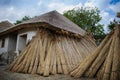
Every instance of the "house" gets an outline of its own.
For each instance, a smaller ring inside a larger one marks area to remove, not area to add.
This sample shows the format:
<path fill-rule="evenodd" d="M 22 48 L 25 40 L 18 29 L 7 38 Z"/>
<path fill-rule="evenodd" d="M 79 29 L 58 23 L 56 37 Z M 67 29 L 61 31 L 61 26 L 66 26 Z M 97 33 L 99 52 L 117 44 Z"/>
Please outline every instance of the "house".
<path fill-rule="evenodd" d="M 28 35 L 24 35 L 24 34 L 21 36 L 19 35 L 25 32 L 29 29 L 33 30 L 32 28 L 36 29 L 36 34 L 29 43 L 20 54 L 22 55 L 18 56 L 16 60 L 9 66 L 9 70 L 16 72 L 30 73 L 33 74 L 41 74 L 44 76 L 49 76 L 49 74 L 55 74 L 60 73 L 67 74 L 72 70 L 88 55 L 96 48 L 96 45 L 94 40 L 91 36 L 90 34 L 89 34 L 84 30 L 79 27 L 71 21 L 56 11 L 53 11 L 49 12 L 40 16 L 33 18 L 18 25 L 12 29 L 11 30 L 17 30 L 21 32 L 22 33 L 18 34 L 17 46 L 19 47 L 19 45 L 23 43 L 23 41 L 21 42 L 22 39 Z M 19 38 L 23 37 L 20 40 Z M 17 51 L 19 49 L 18 47 Z M 10 30 L 8 31 L 10 32 Z"/>
<path fill-rule="evenodd" d="M 46 13 L 40 16 L 38 16 L 22 23 L 17 25 L 10 24 L 12 25 L 9 27 L 5 27 L 5 29 L 1 29 L 0 32 L 0 43 L 1 41 L 0 53 L 11 51 L 13 51 L 19 55 L 19 54 L 26 46 L 31 40 L 33 36 L 35 36 L 40 27 L 44 27 L 43 26 L 52 28 L 53 30 L 56 29 L 62 29 L 72 33 L 75 33 L 80 35 L 83 36 L 86 34 L 86 31 L 85 31 L 69 20 L 60 14 L 56 11 L 53 11 Z M 0 23 L 1 25 L 2 23 L 2 22 Z M 5 26 L 4 24 L 3 27 Z M 3 45 L 4 44 L 6 45 Z"/>

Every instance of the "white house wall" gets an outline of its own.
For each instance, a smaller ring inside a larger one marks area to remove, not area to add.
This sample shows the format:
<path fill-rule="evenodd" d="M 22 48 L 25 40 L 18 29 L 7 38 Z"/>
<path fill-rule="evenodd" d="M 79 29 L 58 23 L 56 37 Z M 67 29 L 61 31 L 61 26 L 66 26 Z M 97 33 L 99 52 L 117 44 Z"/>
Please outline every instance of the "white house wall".
<path fill-rule="evenodd" d="M 27 42 L 32 39 L 32 37 L 36 35 L 36 31 L 29 31 L 27 35 Z"/>
<path fill-rule="evenodd" d="M 30 29 L 22 30 L 19 31 L 17 37 L 16 51 L 17 54 L 19 54 L 19 51 L 23 49 L 23 45 L 28 43 L 28 40 L 29 42 L 32 38 L 32 37 L 36 35 L 37 29 L 35 28 L 31 29 L 30 27 Z M 23 35 L 27 35 L 26 43 L 22 42 L 21 38 L 19 37 Z"/>
<path fill-rule="evenodd" d="M 15 35 L 11 35 L 10 37 L 9 35 L 9 40 L 8 47 L 8 51 L 15 51 L 16 49 L 17 36 Z"/>

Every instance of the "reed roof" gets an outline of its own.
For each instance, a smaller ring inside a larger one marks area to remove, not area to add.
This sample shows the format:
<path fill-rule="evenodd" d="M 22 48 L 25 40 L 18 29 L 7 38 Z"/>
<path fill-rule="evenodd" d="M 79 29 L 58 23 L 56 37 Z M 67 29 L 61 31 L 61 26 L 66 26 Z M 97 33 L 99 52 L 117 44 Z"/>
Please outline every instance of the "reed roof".
<path fill-rule="evenodd" d="M 62 15 L 56 11 L 52 11 L 50 12 L 49 12 L 39 16 L 33 18 L 20 24 L 16 25 L 11 28 L 9 28 L 9 29 L 4 31 L 4 30 L 1 32 L 0 33 L 3 33 L 0 35 L 4 34 L 8 34 L 6 33 L 12 32 L 16 30 L 17 30 L 28 27 L 39 27 L 44 26 L 45 27 L 49 25 L 49 27 L 47 28 L 52 29 L 54 28 L 56 30 L 57 29 L 61 29 L 67 31 L 71 33 L 78 34 L 82 36 L 84 36 L 86 32 L 87 31 L 85 31 L 78 26 L 74 23 Z"/>
<path fill-rule="evenodd" d="M 0 23 L 0 31 L 6 30 L 7 29 L 15 25 L 13 25 L 13 24 L 8 21 L 3 21 L 1 22 Z"/>

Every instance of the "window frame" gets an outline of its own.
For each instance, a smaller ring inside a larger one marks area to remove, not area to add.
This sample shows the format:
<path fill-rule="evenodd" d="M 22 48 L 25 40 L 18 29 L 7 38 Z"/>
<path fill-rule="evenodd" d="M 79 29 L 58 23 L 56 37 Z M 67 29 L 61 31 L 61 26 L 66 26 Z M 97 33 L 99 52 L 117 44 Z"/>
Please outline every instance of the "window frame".
<path fill-rule="evenodd" d="M 1 41 L 1 48 L 4 48 L 5 46 L 5 39 L 4 37 Z"/>

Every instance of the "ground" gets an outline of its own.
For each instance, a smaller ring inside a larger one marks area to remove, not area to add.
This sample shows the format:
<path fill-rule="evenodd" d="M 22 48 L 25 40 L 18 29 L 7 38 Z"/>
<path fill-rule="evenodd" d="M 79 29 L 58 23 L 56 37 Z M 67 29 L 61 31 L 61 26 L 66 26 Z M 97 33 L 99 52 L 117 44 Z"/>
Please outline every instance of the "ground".
<path fill-rule="evenodd" d="M 3 70 L 7 67 L 5 66 L 0 66 L 0 80 L 97 80 L 95 79 L 89 79 L 85 78 L 79 79 L 81 78 L 77 79 L 72 77 L 68 75 L 59 74 L 57 75 L 52 75 L 48 77 L 45 77 L 38 75 L 25 74 L 19 73 L 15 73 L 8 71 Z"/>

